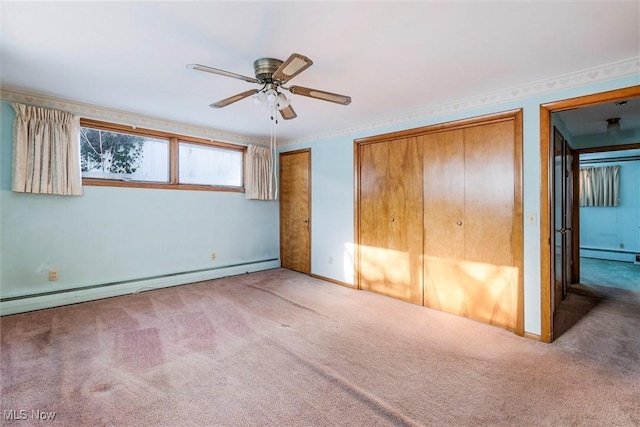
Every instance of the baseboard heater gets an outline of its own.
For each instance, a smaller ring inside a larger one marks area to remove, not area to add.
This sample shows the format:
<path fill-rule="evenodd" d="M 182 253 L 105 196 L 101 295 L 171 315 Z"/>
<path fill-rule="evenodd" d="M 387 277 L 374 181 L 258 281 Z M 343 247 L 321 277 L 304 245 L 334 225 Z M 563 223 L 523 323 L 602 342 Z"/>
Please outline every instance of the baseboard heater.
<path fill-rule="evenodd" d="M 6 302 L 37 297 L 47 296 L 66 293 L 116 286 L 117 285 L 130 284 L 138 282 L 143 282 L 151 280 L 161 279 L 196 273 L 202 273 L 210 271 L 240 267 L 269 262 L 278 261 L 275 257 L 274 259 L 270 259 L 222 266 L 210 268 L 179 272 L 141 278 L 92 285 L 69 288 L 32 294 L 0 298 L 0 302 Z"/>
<path fill-rule="evenodd" d="M 613 253 L 628 254 L 634 253 L 632 250 L 618 249 L 598 248 L 594 247 L 588 247 L 582 246 L 581 245 L 580 250 L 585 250 L 603 252 Z M 640 254 L 635 254 L 636 258 L 637 260 L 637 258 Z"/>

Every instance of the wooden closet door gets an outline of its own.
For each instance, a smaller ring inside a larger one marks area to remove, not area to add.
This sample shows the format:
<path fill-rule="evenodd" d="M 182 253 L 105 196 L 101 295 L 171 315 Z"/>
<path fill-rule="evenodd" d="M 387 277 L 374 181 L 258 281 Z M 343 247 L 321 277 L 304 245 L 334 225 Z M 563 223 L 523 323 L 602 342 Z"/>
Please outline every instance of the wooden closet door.
<path fill-rule="evenodd" d="M 466 306 L 470 318 L 513 330 L 517 330 L 518 298 L 518 282 L 519 272 L 516 266 L 514 242 L 514 208 L 516 183 L 515 179 L 514 124 L 513 120 L 508 120 L 464 129 L 465 151 L 465 222 L 463 226 L 465 234 L 465 267 L 463 273 L 467 295 Z"/>
<path fill-rule="evenodd" d="M 436 309 L 513 330 L 517 330 L 518 288 L 518 270 L 515 266 L 514 249 L 514 191 L 515 186 L 514 145 L 514 121 L 501 121 L 421 136 L 424 158 L 424 305 Z"/>
<path fill-rule="evenodd" d="M 310 178 L 311 154 L 309 150 L 280 153 L 280 255 L 282 267 L 309 274 L 311 269 L 310 202 Z"/>
<path fill-rule="evenodd" d="M 359 147 L 360 164 L 359 199 L 359 276 L 361 288 L 417 304 L 422 304 L 422 189 L 422 158 L 416 138 L 409 138 L 363 145 Z"/>
<path fill-rule="evenodd" d="M 454 130 L 425 135 L 420 138 L 424 157 L 424 306 L 460 315 L 465 315 L 465 287 L 460 279 L 464 266 L 464 202 L 465 190 L 464 167 L 464 138 L 463 130 Z"/>

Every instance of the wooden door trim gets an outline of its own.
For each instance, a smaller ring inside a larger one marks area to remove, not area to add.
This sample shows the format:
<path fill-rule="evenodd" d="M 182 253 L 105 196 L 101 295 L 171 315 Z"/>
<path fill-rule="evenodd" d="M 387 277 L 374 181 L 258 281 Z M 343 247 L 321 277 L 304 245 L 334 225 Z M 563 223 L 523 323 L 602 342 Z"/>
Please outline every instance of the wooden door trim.
<path fill-rule="evenodd" d="M 278 166 L 280 166 L 282 157 L 288 155 L 293 155 L 297 154 L 308 153 L 308 160 L 307 164 L 308 172 L 308 183 L 307 188 L 308 198 L 307 205 L 309 225 L 308 253 L 309 255 L 309 270 L 308 274 L 311 274 L 312 244 L 312 213 L 311 209 L 312 205 L 312 195 L 311 190 L 312 186 L 311 182 L 312 178 L 311 167 L 312 163 L 311 154 L 311 148 L 306 148 L 284 152 L 279 153 Z M 280 247 L 279 252 L 280 260 L 282 260 L 282 228 L 282 203 L 279 203 L 279 229 Z M 278 174 L 279 185 L 281 177 L 280 174 Z"/>
<path fill-rule="evenodd" d="M 572 182 L 573 186 L 572 193 L 572 225 L 572 268 L 570 277 L 571 279 L 570 285 L 574 283 L 579 283 L 580 279 L 580 199 L 579 195 L 580 189 L 580 168 L 579 155 L 578 151 L 571 148 L 573 160 L 572 171 Z"/>
<path fill-rule="evenodd" d="M 632 97 L 640 97 L 640 85 L 625 88 L 548 103 L 540 106 L 540 239 L 541 328 L 541 340 L 548 343 L 553 341 L 551 296 L 553 281 L 551 274 L 551 259 L 552 249 L 550 244 L 551 236 L 550 224 L 551 220 L 551 188 L 550 169 L 552 165 L 553 156 L 550 150 L 552 137 L 551 113 L 565 110 L 621 100 Z"/>
<path fill-rule="evenodd" d="M 516 328 L 515 333 L 520 336 L 524 336 L 524 236 L 523 221 L 524 223 L 523 203 L 523 110 L 520 109 L 510 113 L 514 121 L 514 200 L 513 225 L 514 263 L 518 270 L 518 287 Z"/>
<path fill-rule="evenodd" d="M 353 255 L 354 261 L 354 288 L 362 291 L 360 268 L 360 252 L 359 248 L 360 244 L 360 208 L 361 204 L 360 199 L 360 171 L 361 163 L 360 148 L 361 144 L 357 142 L 359 140 L 354 140 L 353 150 L 354 149 L 353 157 L 354 161 L 354 239 Z"/>
<path fill-rule="evenodd" d="M 356 146 L 366 144 L 375 143 L 421 136 L 437 132 L 448 131 L 456 129 L 461 129 L 467 127 L 476 126 L 480 124 L 489 124 L 502 121 L 511 120 L 522 110 L 516 109 L 492 114 L 453 121 L 416 128 L 393 132 L 385 134 L 377 135 L 356 139 L 353 141 Z"/>

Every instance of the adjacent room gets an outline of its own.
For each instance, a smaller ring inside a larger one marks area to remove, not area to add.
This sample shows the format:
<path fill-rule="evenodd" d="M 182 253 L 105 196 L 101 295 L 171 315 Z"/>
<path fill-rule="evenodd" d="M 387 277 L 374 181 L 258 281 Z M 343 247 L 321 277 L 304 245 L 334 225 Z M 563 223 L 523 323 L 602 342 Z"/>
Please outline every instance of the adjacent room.
<path fill-rule="evenodd" d="M 393 2 L 153 2 L 1 2 L 0 17 L 0 407 L 3 425 L 213 425 L 217 426 L 434 425 L 640 425 L 640 2 L 603 0 L 571 2 Z"/>

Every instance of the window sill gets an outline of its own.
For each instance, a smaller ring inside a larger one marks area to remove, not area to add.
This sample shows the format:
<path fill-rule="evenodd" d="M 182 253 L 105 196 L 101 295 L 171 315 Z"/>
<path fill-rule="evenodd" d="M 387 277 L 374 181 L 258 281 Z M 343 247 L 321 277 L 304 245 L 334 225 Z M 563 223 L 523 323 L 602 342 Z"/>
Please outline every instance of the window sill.
<path fill-rule="evenodd" d="M 83 186 L 94 186 L 117 187 L 140 188 L 153 189 L 203 191 L 232 192 L 244 193 L 245 191 L 244 187 L 234 187 L 218 186 L 191 184 L 178 184 L 162 183 L 116 180 L 89 178 L 83 178 L 82 181 Z"/>

